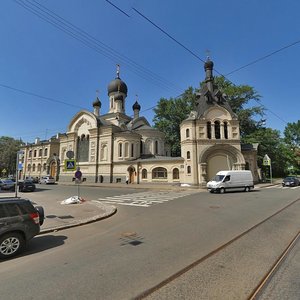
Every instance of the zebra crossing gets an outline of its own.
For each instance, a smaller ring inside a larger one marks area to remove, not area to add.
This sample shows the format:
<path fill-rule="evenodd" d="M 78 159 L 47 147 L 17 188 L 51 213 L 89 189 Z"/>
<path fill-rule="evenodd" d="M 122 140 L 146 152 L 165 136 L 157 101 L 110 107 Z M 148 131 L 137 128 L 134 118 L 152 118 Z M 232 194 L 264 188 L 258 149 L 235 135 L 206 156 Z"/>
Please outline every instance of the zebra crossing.
<path fill-rule="evenodd" d="M 300 189 L 300 186 L 291 187 L 279 185 L 276 185 L 272 186 L 264 187 L 267 189 L 280 189 L 284 190 L 289 189 L 295 190 L 293 189 Z"/>
<path fill-rule="evenodd" d="M 160 204 L 176 199 L 190 195 L 194 193 L 193 191 L 146 191 L 148 192 L 143 192 L 128 194 L 123 195 L 100 198 L 96 201 L 107 204 L 116 205 L 134 206 L 141 207 L 149 207 L 153 205 Z"/>

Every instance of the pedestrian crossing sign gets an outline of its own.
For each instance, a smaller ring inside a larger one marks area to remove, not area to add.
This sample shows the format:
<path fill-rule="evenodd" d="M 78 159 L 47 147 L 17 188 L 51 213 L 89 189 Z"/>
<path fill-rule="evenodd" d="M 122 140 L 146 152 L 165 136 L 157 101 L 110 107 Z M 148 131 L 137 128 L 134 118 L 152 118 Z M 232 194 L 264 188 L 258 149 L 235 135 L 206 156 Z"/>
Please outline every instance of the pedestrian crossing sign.
<path fill-rule="evenodd" d="M 76 170 L 76 160 L 74 159 L 67 159 L 64 164 L 66 172 L 67 171 L 72 171 Z"/>

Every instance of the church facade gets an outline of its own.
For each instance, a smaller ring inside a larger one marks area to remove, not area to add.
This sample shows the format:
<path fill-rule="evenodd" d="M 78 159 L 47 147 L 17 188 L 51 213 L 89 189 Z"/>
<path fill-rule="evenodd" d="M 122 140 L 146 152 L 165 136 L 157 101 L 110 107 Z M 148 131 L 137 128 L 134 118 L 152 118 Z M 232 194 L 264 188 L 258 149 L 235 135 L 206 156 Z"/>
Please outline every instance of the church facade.
<path fill-rule="evenodd" d="M 121 80 L 118 68 L 116 78 L 110 82 L 107 89 L 109 105 L 109 111 L 103 115 L 101 111 L 101 103 L 98 97 L 93 103 L 93 111 L 81 110 L 70 120 L 66 133 L 60 134 L 47 141 L 37 141 L 32 144 L 26 144 L 23 148 L 24 153 L 23 177 L 40 177 L 46 175 L 51 175 L 61 182 L 71 182 L 74 178 L 74 171 L 67 169 L 65 163 L 70 157 L 74 158 L 83 175 L 83 180 L 95 183 L 125 183 L 126 179 L 131 183 L 162 183 L 174 184 L 185 183 L 195 186 L 204 187 L 209 179 L 219 170 L 244 169 L 251 169 L 256 180 L 257 175 L 256 154 L 255 148 L 242 153 L 239 131 L 239 123 L 237 117 L 232 111 L 223 93 L 214 85 L 213 72 L 213 63 L 209 59 L 205 64 L 205 84 L 199 93 L 196 110 L 191 112 L 187 119 L 182 122 L 180 131 L 181 139 L 181 157 L 170 157 L 170 147 L 166 144 L 164 133 L 151 126 L 144 116 L 140 116 L 141 105 L 136 101 L 132 107 L 132 116 L 127 115 L 125 109 L 128 89 L 126 83 Z M 56 149 L 45 156 L 44 147 Z M 32 152 L 37 155 L 33 161 Z M 44 161 L 43 165 L 38 161 Z"/>

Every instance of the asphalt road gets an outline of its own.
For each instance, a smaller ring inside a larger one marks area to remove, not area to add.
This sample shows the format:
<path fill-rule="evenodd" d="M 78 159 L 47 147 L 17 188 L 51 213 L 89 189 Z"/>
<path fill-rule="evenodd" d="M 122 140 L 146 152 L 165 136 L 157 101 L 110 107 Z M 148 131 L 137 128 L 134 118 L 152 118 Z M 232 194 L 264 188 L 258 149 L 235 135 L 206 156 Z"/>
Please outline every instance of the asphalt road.
<path fill-rule="evenodd" d="M 35 299 L 132 299 L 196 261 L 218 247 L 259 222 L 287 204 L 299 198 L 299 189 L 281 189 L 271 188 L 247 193 L 230 193 L 223 195 L 201 192 L 173 199 L 146 207 L 116 204 L 119 212 L 109 219 L 87 225 L 36 237 L 30 244 L 28 250 L 19 257 L 0 263 L 0 284 L 1 298 L 18 300 Z M 221 257 L 216 257 L 212 264 L 198 265 L 195 273 L 204 275 L 211 280 L 204 280 L 187 272 L 184 276 L 191 276 L 189 281 L 185 281 L 185 277 L 179 277 L 180 282 L 173 282 L 148 297 L 154 299 L 174 299 L 183 292 L 180 299 L 246 299 L 246 292 L 251 289 L 246 280 L 241 280 L 244 274 L 252 274 L 250 284 L 256 282 L 269 262 L 280 252 L 284 244 L 295 231 L 299 230 L 299 203 L 283 215 L 265 226 L 248 238 L 240 242 Z M 88 198 L 96 199 L 121 195 L 134 195 L 145 191 L 130 189 L 84 188 L 80 191 Z M 64 198 L 70 195 L 75 187 L 55 186 L 46 186 L 39 193 L 44 197 L 54 196 Z M 216 286 L 223 282 L 226 286 L 232 279 L 230 295 L 226 289 L 221 288 L 214 298 L 207 298 Z M 212 275 L 223 269 L 224 276 L 219 276 L 216 281 Z M 251 246 L 257 251 L 251 256 L 252 251 L 247 251 Z M 249 264 L 254 271 L 249 272 Z M 257 243 L 266 240 L 266 243 Z M 225 296 L 234 295 L 230 298 Z"/>

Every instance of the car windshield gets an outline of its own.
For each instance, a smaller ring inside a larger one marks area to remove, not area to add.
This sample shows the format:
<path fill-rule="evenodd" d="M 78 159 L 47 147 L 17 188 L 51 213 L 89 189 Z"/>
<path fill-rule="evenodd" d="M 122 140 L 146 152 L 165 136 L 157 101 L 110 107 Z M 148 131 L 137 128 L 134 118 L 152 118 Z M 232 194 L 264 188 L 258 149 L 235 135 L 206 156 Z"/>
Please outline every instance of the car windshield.
<path fill-rule="evenodd" d="M 11 180 L 2 180 L 3 183 L 8 184 L 12 184 L 15 183 Z"/>
<path fill-rule="evenodd" d="M 224 176 L 225 175 L 216 175 L 212 180 L 212 181 L 216 181 L 219 182 L 223 180 Z"/>
<path fill-rule="evenodd" d="M 287 177 L 283 180 L 286 181 L 294 181 L 294 177 Z"/>

